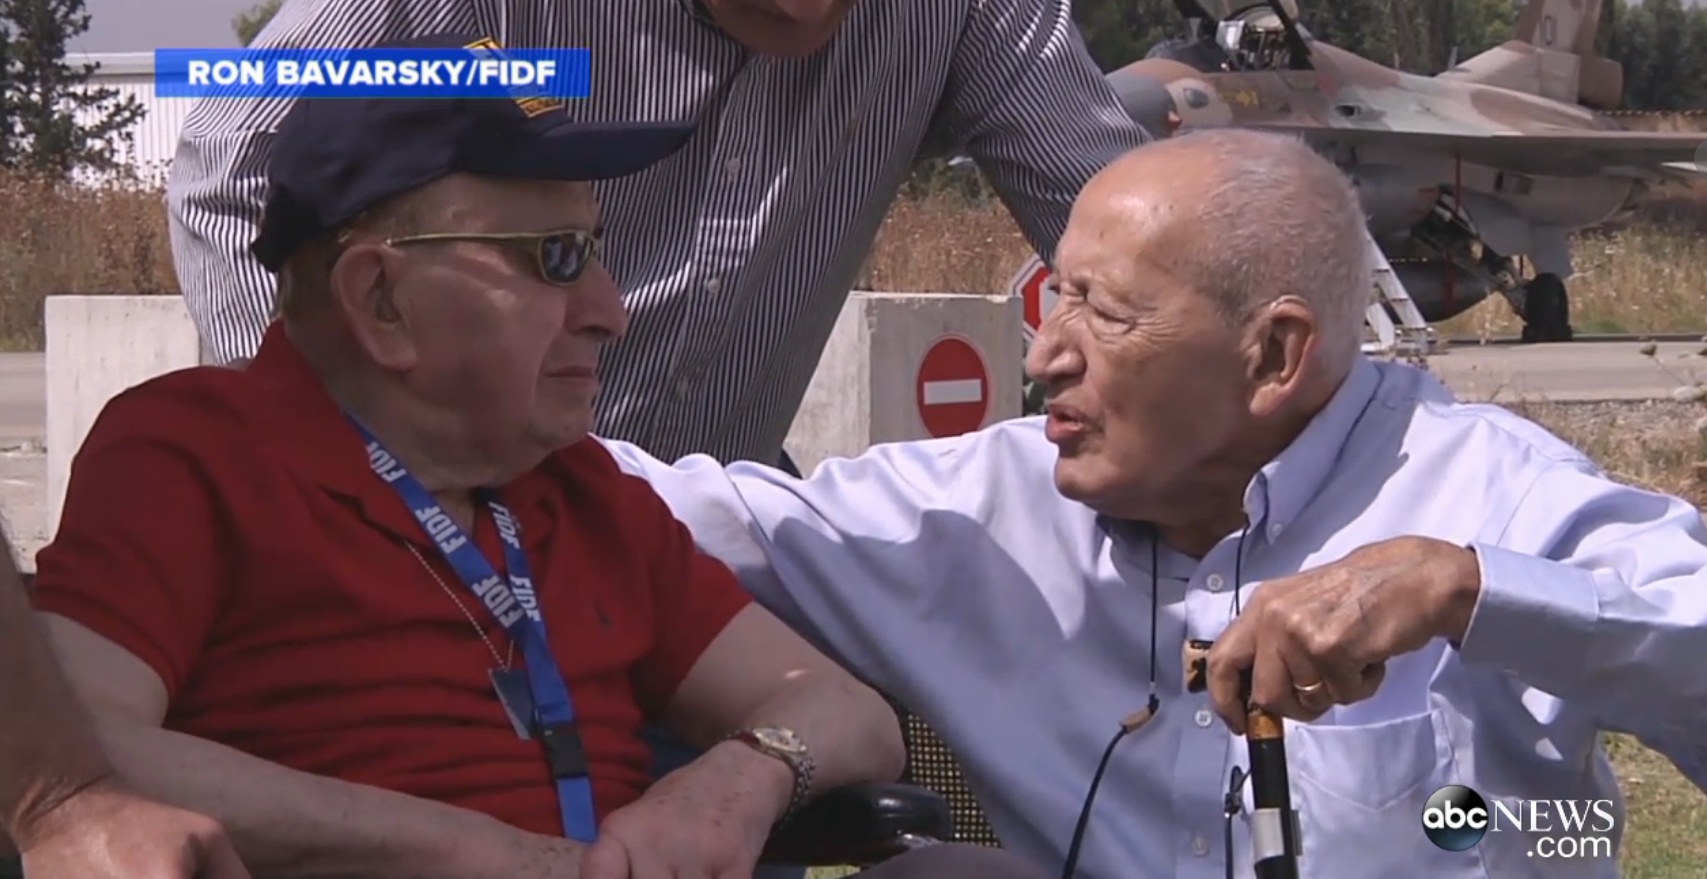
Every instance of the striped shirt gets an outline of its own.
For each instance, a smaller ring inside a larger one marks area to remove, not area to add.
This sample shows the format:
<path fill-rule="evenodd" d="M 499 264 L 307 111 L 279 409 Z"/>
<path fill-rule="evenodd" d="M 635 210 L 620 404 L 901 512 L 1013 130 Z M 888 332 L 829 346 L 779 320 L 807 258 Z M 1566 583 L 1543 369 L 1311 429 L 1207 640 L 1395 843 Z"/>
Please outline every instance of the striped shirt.
<path fill-rule="evenodd" d="M 1050 259 L 1077 190 L 1109 160 L 1149 139 L 1123 112 L 1072 24 L 1070 0 L 872 0 L 855 5 L 832 43 L 808 58 L 788 60 L 753 54 L 719 31 L 689 0 L 289 0 L 254 45 L 258 47 L 351 46 L 438 31 L 478 32 L 512 47 L 591 46 L 593 96 L 574 105 L 583 119 L 698 119 L 700 128 L 682 152 L 644 173 L 596 185 L 609 235 L 605 258 L 632 314 L 629 333 L 606 349 L 597 424 L 600 435 L 631 441 L 668 460 L 697 451 L 722 459 L 776 460 L 835 321 L 888 209 L 917 158 L 959 151 L 977 161 L 1042 257 Z M 287 108 L 285 101 L 201 102 L 186 119 L 168 190 L 172 242 L 180 283 L 211 363 L 253 356 L 272 311 L 274 280 L 247 251 L 260 215 L 269 137 Z"/>

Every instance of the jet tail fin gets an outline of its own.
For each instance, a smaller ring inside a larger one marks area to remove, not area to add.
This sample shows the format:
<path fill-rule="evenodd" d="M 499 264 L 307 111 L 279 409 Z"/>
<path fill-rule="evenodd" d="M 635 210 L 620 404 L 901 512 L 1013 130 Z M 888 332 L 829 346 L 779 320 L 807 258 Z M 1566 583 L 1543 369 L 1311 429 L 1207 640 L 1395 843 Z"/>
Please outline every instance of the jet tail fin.
<path fill-rule="evenodd" d="M 1511 40 L 1464 61 L 1441 74 L 1439 78 L 1466 81 L 1510 89 L 1600 110 L 1617 109 L 1621 100 L 1623 88 L 1622 68 L 1616 62 L 1596 54 L 1595 45 L 1600 30 L 1604 0 L 1528 0 L 1518 17 Z"/>
<path fill-rule="evenodd" d="M 1580 56 L 1592 56 L 1600 27 L 1603 0 L 1529 0 L 1521 11 L 1514 28 L 1513 39 L 1538 48 L 1561 51 Z"/>

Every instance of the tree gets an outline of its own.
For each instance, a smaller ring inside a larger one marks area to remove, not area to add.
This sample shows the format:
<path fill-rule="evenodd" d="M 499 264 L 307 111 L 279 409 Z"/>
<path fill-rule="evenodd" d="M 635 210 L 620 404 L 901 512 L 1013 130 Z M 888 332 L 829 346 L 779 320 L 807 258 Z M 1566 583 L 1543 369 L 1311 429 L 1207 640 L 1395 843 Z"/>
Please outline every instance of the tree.
<path fill-rule="evenodd" d="M 78 168 L 109 170 L 118 166 L 117 151 L 145 110 L 136 99 L 90 83 L 96 65 L 70 66 L 65 59 L 67 42 L 87 31 L 91 19 L 82 0 L 0 0 L 0 167 L 27 170 L 63 180 Z"/>
<path fill-rule="evenodd" d="M 1523 3 L 1512 0 L 1456 0 L 1452 12 L 1454 28 L 1452 39 L 1460 61 L 1473 57 L 1512 38 L 1517 18 Z"/>
<path fill-rule="evenodd" d="M 261 2 L 233 18 L 232 23 L 233 30 L 245 47 L 249 46 L 277 13 L 281 5 L 281 0 L 263 0 Z"/>
<path fill-rule="evenodd" d="M 1075 0 L 1073 10 L 1074 18 L 1085 39 L 1089 53 L 1104 71 L 1111 71 L 1142 58 L 1155 44 L 1184 33 L 1184 24 L 1170 3 L 1159 0 Z"/>

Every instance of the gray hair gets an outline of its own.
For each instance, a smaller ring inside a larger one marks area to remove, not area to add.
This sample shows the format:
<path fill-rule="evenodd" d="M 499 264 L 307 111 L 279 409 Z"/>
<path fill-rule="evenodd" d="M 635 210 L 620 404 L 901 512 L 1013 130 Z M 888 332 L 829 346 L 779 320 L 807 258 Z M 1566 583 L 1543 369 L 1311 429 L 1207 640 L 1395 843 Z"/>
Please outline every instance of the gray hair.
<path fill-rule="evenodd" d="M 1191 252 L 1180 255 L 1198 289 L 1212 296 L 1228 318 L 1241 324 L 1261 306 L 1282 295 L 1295 295 L 1307 302 L 1319 322 L 1321 363 L 1336 368 L 1349 367 L 1361 349 L 1365 317 L 1373 294 L 1373 258 L 1366 236 L 1366 220 L 1356 188 L 1346 175 L 1297 137 L 1248 129 L 1220 128 L 1188 132 L 1141 149 L 1166 145 L 1209 159 L 1219 170 L 1204 197 L 1184 212 L 1201 232 L 1188 237 Z"/>

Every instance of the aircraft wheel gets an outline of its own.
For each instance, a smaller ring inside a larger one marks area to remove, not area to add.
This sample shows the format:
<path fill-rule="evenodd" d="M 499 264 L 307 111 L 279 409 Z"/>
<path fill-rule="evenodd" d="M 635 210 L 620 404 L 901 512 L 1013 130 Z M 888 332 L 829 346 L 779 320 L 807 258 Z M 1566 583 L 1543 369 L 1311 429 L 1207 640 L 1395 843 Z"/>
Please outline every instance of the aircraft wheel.
<path fill-rule="evenodd" d="M 1571 341 L 1574 335 L 1569 318 L 1569 299 L 1563 280 L 1555 274 L 1545 273 L 1537 276 L 1526 283 L 1524 290 L 1524 326 L 1521 339 L 1526 343 Z"/>

